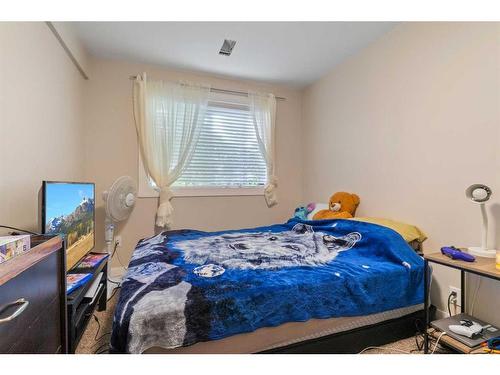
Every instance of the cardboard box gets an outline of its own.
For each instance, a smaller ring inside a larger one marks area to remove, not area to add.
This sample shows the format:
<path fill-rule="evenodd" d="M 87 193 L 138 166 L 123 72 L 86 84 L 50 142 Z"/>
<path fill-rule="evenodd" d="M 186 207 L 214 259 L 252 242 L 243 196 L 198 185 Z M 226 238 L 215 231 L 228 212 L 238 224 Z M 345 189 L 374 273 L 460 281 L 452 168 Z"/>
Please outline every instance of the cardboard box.
<path fill-rule="evenodd" d="M 18 235 L 16 236 L 0 236 L 0 263 L 2 263 L 13 258 L 18 255 L 22 254 L 30 250 L 30 235 Z"/>

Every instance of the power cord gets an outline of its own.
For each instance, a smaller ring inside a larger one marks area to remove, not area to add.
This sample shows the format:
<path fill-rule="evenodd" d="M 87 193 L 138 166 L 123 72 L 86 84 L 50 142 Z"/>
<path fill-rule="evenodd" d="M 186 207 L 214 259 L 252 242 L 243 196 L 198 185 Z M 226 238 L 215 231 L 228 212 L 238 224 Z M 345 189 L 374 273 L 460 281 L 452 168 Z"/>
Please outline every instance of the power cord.
<path fill-rule="evenodd" d="M 100 337 L 95 340 L 96 342 L 91 346 L 93 347 L 97 345 L 103 338 L 109 335 L 111 335 L 111 332 L 107 332 L 107 333 L 102 334 Z"/>
<path fill-rule="evenodd" d="M 99 344 L 100 345 L 94 352 L 94 354 L 100 354 L 104 353 L 103 348 L 108 347 L 109 349 L 109 343 L 100 343 L 101 340 L 105 337 L 111 334 L 111 332 L 109 332 L 105 333 L 100 336 L 99 337 L 99 333 L 101 329 L 101 325 L 99 321 L 99 320 L 95 314 L 93 314 L 93 317 L 96 322 L 98 326 L 96 334 L 94 338 L 95 343 L 92 346 L 92 348 Z"/>
<path fill-rule="evenodd" d="M 107 280 L 112 283 L 116 285 L 116 287 L 114 287 L 111 295 L 107 300 L 108 303 L 115 295 L 117 291 L 117 290 L 121 288 L 121 282 L 116 281 L 109 278 L 109 276 L 108 275 Z M 118 242 L 115 242 L 115 245 L 112 253 L 110 257 L 111 260 L 117 252 Z M 125 269 L 126 269 L 123 265 L 118 256 L 118 260 L 121 266 Z"/>
<path fill-rule="evenodd" d="M 445 334 L 446 336 L 446 332 L 442 332 L 439 336 L 435 344 L 434 348 L 430 354 L 434 354 L 439 343 L 441 339 Z"/>
<path fill-rule="evenodd" d="M 40 235 L 40 233 L 38 233 L 31 231 L 14 227 L 10 226 L 2 225 L 0 225 L 1 228 L 4 228 L 13 230 L 30 234 L 35 235 Z"/>
<path fill-rule="evenodd" d="M 376 349 L 389 351 L 393 351 L 405 354 L 412 354 L 409 352 L 405 351 L 395 348 L 389 348 L 373 346 L 369 346 L 358 353 L 358 354 L 362 354 L 367 351 L 369 350 Z"/>
<path fill-rule="evenodd" d="M 116 281 L 112 280 L 108 277 L 107 280 L 111 283 L 116 285 L 119 286 L 121 285 L 121 283 Z"/>
<path fill-rule="evenodd" d="M 450 305 L 452 297 L 456 299 L 455 300 L 456 302 L 457 295 L 458 294 L 454 291 L 450 293 L 448 297 L 447 305 L 450 318 L 452 316 L 451 311 Z"/>
<path fill-rule="evenodd" d="M 120 264 L 123 269 L 126 270 L 126 267 L 124 267 L 118 255 L 117 251 L 118 243 L 116 242 L 112 253 L 110 257 L 110 260 L 113 259 L 114 255 L 117 254 L 117 257 Z M 109 276 L 108 275 L 107 280 L 113 284 L 117 285 L 117 288 L 121 286 L 121 282 L 116 281 L 109 278 Z"/>
<path fill-rule="evenodd" d="M 114 256 L 117 250 L 118 245 L 118 241 L 117 243 L 116 241 L 113 249 L 113 251 L 110 258 L 112 259 Z"/>
<path fill-rule="evenodd" d="M 114 288 L 112 293 L 110 297 L 107 300 L 108 303 L 112 298 L 113 300 L 113 298 L 118 290 L 122 288 L 121 287 L 120 285 Z"/>
<path fill-rule="evenodd" d="M 94 338 L 94 341 L 97 341 L 97 338 L 99 334 L 101 327 L 100 323 L 96 315 L 94 314 L 93 313 L 93 317 L 96 322 L 98 326 L 98 328 L 96 334 Z"/>
<path fill-rule="evenodd" d="M 94 354 L 100 354 L 109 353 L 109 345 L 107 342 L 99 347 L 94 351 Z"/>
<path fill-rule="evenodd" d="M 111 258 L 112 260 L 115 254 L 116 253 L 118 261 L 121 266 L 124 270 L 127 270 L 127 268 L 122 262 L 119 255 L 119 252 L 117 252 L 118 242 L 115 242 L 114 248 L 112 254 L 111 253 Z"/>
<path fill-rule="evenodd" d="M 412 349 L 409 353 L 421 352 L 423 351 L 425 342 L 425 330 L 420 326 L 424 323 L 419 319 L 415 319 L 415 324 L 417 331 L 415 335 L 415 339 L 416 349 Z M 428 336 L 428 340 L 431 346 L 432 346 L 432 344 L 436 342 L 436 338 L 429 334 Z"/>

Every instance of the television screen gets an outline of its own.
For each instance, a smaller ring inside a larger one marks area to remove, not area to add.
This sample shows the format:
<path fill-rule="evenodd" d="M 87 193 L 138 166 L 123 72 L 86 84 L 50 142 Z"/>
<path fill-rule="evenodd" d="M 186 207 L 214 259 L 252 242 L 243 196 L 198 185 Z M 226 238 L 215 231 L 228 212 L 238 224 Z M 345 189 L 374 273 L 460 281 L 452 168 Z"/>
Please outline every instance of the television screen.
<path fill-rule="evenodd" d="M 43 186 L 42 221 L 42 232 L 48 234 L 60 234 L 64 235 L 66 245 L 67 259 L 67 270 L 71 268 L 90 251 L 93 249 L 95 241 L 94 237 L 95 215 L 95 185 L 91 183 L 57 182 L 44 181 Z"/>

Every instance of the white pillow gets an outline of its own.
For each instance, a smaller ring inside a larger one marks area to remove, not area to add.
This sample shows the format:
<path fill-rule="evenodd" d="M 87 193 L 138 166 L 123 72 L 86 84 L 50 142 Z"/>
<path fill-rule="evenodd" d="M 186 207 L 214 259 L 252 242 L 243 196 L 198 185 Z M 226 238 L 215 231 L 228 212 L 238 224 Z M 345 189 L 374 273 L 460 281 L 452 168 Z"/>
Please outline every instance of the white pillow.
<path fill-rule="evenodd" d="M 307 216 L 307 220 L 313 220 L 314 215 L 319 211 L 325 209 L 329 209 L 329 204 L 325 203 L 315 203 L 315 207 Z"/>

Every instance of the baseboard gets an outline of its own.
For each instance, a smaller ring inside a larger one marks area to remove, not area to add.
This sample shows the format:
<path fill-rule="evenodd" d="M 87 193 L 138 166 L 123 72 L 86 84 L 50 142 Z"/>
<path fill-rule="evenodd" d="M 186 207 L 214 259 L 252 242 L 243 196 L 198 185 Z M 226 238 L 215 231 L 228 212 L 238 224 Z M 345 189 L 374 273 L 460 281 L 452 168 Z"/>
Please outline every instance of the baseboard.
<path fill-rule="evenodd" d="M 121 281 L 126 272 L 126 270 L 122 267 L 111 267 L 109 271 L 109 277 L 112 279 L 117 281 Z"/>
<path fill-rule="evenodd" d="M 443 318 L 448 318 L 449 316 L 448 312 L 442 310 L 436 309 L 435 318 L 436 320 L 445 319 Z"/>

